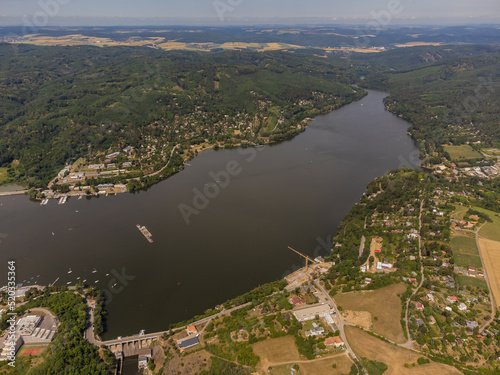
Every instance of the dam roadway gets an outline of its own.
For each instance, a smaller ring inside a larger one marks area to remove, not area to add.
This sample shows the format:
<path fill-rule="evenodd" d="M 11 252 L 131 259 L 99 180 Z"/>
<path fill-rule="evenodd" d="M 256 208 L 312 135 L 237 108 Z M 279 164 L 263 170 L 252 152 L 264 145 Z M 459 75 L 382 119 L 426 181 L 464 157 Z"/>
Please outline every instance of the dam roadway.
<path fill-rule="evenodd" d="M 153 333 L 123 337 L 119 337 L 115 339 L 105 341 L 101 341 L 95 338 L 93 324 L 94 319 L 93 310 L 89 307 L 90 321 L 90 325 L 84 333 L 84 338 L 88 340 L 91 344 L 98 346 L 104 345 L 110 349 L 115 355 L 122 351 L 124 357 L 137 355 L 140 349 L 147 348 L 156 340 L 164 334 L 168 333 L 169 331 L 174 332 L 182 330 L 186 328 L 186 326 L 178 327 L 171 330 L 157 332 Z M 228 309 L 224 309 L 218 313 L 191 323 L 191 324 L 198 325 L 210 322 L 212 319 L 232 313 L 232 312 L 246 307 L 251 306 L 251 302 L 250 302 Z"/>

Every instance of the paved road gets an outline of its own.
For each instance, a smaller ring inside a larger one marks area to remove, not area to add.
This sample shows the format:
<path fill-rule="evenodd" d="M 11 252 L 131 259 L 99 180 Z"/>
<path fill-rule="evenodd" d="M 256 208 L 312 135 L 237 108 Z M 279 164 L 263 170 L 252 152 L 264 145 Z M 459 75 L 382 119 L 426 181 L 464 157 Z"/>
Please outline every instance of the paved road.
<path fill-rule="evenodd" d="M 156 338 L 170 331 L 164 331 L 146 334 L 141 336 L 137 335 L 130 336 L 104 341 L 99 341 L 95 339 L 92 324 L 85 332 L 85 337 L 91 344 L 98 345 L 111 345 L 134 340 L 137 339 L 143 339 Z M 234 311 L 238 310 L 251 305 L 251 302 L 248 303 L 231 308 L 232 309 L 223 310 L 220 312 L 209 317 L 204 318 L 192 323 L 192 324 L 197 325 L 210 322 L 213 319 L 223 315 L 229 314 Z M 186 328 L 186 326 L 182 326 L 174 329 L 171 331 L 178 331 Z M 90 315 L 91 323 L 93 323 L 93 312 L 90 308 Z"/>
<path fill-rule="evenodd" d="M 345 345 L 347 349 L 347 351 L 352 357 L 356 359 L 357 357 L 356 355 L 350 346 L 347 340 L 344 329 L 345 324 L 343 321 L 341 316 L 335 303 L 331 297 L 327 292 L 321 285 L 317 279 L 316 278 L 315 283 L 315 284 L 321 292 L 323 296 L 333 308 L 338 313 L 336 314 L 337 320 L 337 326 L 339 330 L 340 334 L 340 336 L 344 342 Z"/>
<path fill-rule="evenodd" d="M 84 332 L 84 338 L 88 340 L 90 344 L 100 346 L 101 342 L 95 338 L 94 329 L 94 314 L 90 304 L 87 300 L 87 305 L 89 308 L 89 313 L 90 317 L 89 319 L 90 323 L 88 327 Z"/>

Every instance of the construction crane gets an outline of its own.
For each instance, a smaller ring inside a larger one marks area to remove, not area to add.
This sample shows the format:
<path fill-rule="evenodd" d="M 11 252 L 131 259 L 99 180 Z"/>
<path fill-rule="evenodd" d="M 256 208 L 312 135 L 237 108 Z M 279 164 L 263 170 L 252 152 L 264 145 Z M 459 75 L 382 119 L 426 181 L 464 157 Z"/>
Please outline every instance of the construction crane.
<path fill-rule="evenodd" d="M 315 260 L 310 259 L 309 256 L 305 255 L 294 249 L 289 246 L 288 247 L 288 248 L 298 254 L 306 259 L 306 272 L 308 269 L 308 265 L 309 261 L 315 262 L 313 261 Z"/>

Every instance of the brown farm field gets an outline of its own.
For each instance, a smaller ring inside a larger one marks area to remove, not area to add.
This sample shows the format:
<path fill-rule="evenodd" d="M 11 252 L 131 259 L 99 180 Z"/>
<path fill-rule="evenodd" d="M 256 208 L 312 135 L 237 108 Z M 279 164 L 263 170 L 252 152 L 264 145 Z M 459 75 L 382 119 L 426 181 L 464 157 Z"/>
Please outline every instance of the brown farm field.
<path fill-rule="evenodd" d="M 264 368 L 266 368 L 274 363 L 282 363 L 302 360 L 295 344 L 295 340 L 293 336 L 286 336 L 281 338 L 269 339 L 256 343 L 252 346 L 254 353 L 261 358 L 260 365 Z"/>
<path fill-rule="evenodd" d="M 485 268 L 491 289 L 497 308 L 500 307 L 500 242 L 482 238 L 479 238 L 479 245 Z"/>
<path fill-rule="evenodd" d="M 342 374 L 348 374 L 353 363 L 346 355 L 342 355 L 334 358 L 326 358 L 298 364 L 304 375 L 319 375 Z M 334 362 L 336 364 L 336 368 L 334 370 L 332 366 Z"/>
<path fill-rule="evenodd" d="M 397 375 L 401 374 L 422 375 L 434 374 L 447 375 L 461 374 L 461 372 L 455 368 L 447 365 L 433 362 L 423 365 L 417 365 L 414 367 L 405 368 L 405 364 L 413 365 L 422 354 L 403 348 L 394 346 L 368 334 L 360 329 L 347 325 L 346 330 L 347 339 L 350 345 L 358 357 L 367 358 L 370 360 L 374 360 L 385 363 L 388 367 L 384 375 Z"/>
<path fill-rule="evenodd" d="M 366 291 L 345 293 L 336 295 L 334 298 L 337 304 L 345 310 L 366 311 L 370 313 L 372 317 L 373 331 L 393 341 L 401 343 L 406 341 L 400 322 L 402 308 L 400 299 L 398 295 L 406 290 L 405 284 L 400 283 L 372 291 Z"/>
<path fill-rule="evenodd" d="M 299 371 L 294 371 L 294 375 L 335 375 L 348 374 L 353 363 L 345 353 L 334 357 L 321 358 L 309 361 L 302 361 L 292 362 L 288 364 L 284 364 L 271 366 L 272 368 L 270 372 L 268 372 L 268 367 L 262 368 L 259 374 L 282 375 L 290 375 L 293 364 L 299 366 Z M 337 364 L 335 368 L 332 367 L 334 363 Z"/>

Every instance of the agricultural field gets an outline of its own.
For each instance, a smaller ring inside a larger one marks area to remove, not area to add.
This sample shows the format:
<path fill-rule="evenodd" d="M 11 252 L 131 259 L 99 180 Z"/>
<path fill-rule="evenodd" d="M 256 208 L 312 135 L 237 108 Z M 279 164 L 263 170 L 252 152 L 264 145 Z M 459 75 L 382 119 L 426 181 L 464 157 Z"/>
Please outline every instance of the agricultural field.
<path fill-rule="evenodd" d="M 333 358 L 327 358 L 319 360 L 316 360 L 305 363 L 299 363 L 299 367 L 305 375 L 318 375 L 341 374 L 348 374 L 352 365 L 352 361 L 344 354 Z M 336 367 L 335 369 L 332 367 L 335 362 Z"/>
<path fill-rule="evenodd" d="M 358 357 L 365 358 L 387 364 L 388 368 L 383 375 L 410 374 L 421 375 L 433 374 L 448 375 L 461 374 L 460 371 L 450 366 L 438 363 L 432 362 L 428 364 L 420 365 L 417 364 L 417 359 L 423 356 L 419 353 L 387 343 L 355 327 L 347 326 L 346 331 L 347 339 L 350 345 Z M 405 367 L 406 363 L 410 367 Z"/>
<path fill-rule="evenodd" d="M 479 232 L 479 235 L 487 239 L 496 241 L 500 241 L 500 214 L 495 212 L 480 208 L 474 207 L 475 210 L 482 212 L 488 215 L 493 221 L 492 223 L 488 222 L 483 226 Z"/>
<path fill-rule="evenodd" d="M 459 284 L 466 286 L 473 286 L 483 288 L 487 288 L 487 284 L 485 280 L 483 279 L 475 278 L 473 277 L 458 275 Z"/>
<path fill-rule="evenodd" d="M 465 215 L 469 208 L 462 205 L 455 205 L 455 209 L 452 213 L 451 215 L 451 219 L 459 220 L 463 220 Z"/>
<path fill-rule="evenodd" d="M 500 242 L 486 239 L 480 237 L 479 242 L 482 257 L 485 263 L 485 268 L 489 281 L 489 282 L 495 301 L 497 307 L 500 307 Z"/>
<path fill-rule="evenodd" d="M 451 245 L 455 262 L 456 265 L 464 267 L 473 266 L 477 268 L 481 268 L 482 264 L 476 244 L 476 240 L 472 238 L 461 236 L 454 236 L 451 241 Z"/>
<path fill-rule="evenodd" d="M 286 336 L 281 338 L 269 339 L 253 344 L 252 348 L 255 354 L 260 357 L 260 361 L 259 365 L 263 368 L 266 368 L 274 363 L 284 363 L 302 360 L 295 344 L 295 340 L 293 336 Z"/>
<path fill-rule="evenodd" d="M 477 151 L 476 151 L 469 145 L 450 146 L 446 145 L 442 147 L 444 147 L 445 151 L 449 153 L 450 156 L 453 161 L 458 161 L 462 159 L 476 159 L 481 158 L 484 156 Z"/>
<path fill-rule="evenodd" d="M 353 292 L 335 295 L 335 302 L 345 310 L 366 311 L 370 313 L 372 317 L 372 330 L 376 333 L 388 338 L 393 341 L 401 343 L 405 341 L 403 330 L 400 324 L 400 319 L 402 310 L 400 297 L 397 295 L 407 290 L 405 284 L 400 283 L 372 291 Z"/>
<path fill-rule="evenodd" d="M 353 363 L 345 354 L 343 354 L 332 358 L 324 358 L 311 361 L 303 361 L 283 365 L 273 366 L 270 371 L 264 370 L 264 374 L 279 375 L 291 375 L 293 366 L 299 366 L 298 371 L 293 371 L 293 375 L 333 375 L 348 374 Z M 335 369 L 333 366 L 335 363 Z"/>

